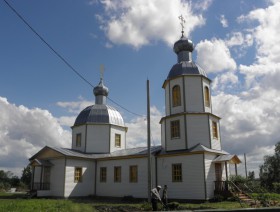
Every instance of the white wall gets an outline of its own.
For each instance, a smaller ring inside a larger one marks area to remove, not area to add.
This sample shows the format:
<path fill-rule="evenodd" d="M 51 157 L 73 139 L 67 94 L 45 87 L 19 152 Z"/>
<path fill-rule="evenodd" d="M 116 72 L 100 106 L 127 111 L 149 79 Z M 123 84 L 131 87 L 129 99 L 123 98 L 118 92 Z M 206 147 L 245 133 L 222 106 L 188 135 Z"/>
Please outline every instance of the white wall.
<path fill-rule="evenodd" d="M 209 148 L 210 148 L 209 127 L 209 121 L 208 114 L 199 114 L 191 115 L 189 114 L 186 116 L 187 134 L 188 148 L 190 148 L 199 143 Z"/>
<path fill-rule="evenodd" d="M 41 167 L 37 166 L 35 166 L 34 169 L 34 176 L 33 180 L 34 178 L 33 182 L 36 183 L 40 183 L 41 175 Z"/>
<path fill-rule="evenodd" d="M 51 168 L 50 173 L 51 171 L 50 180 L 50 188 L 51 194 L 52 196 L 63 197 L 64 195 L 64 185 L 65 181 L 64 177 L 65 173 L 65 158 L 60 158 L 62 159 L 51 159 L 50 161 L 53 165 Z"/>
<path fill-rule="evenodd" d="M 170 89 L 169 93 L 170 91 L 169 98 L 171 99 L 169 99 L 171 110 L 171 114 L 174 114 L 184 112 L 184 92 L 183 81 L 183 77 L 178 77 L 180 78 L 176 78 L 169 81 L 170 85 Z M 179 106 L 173 107 L 172 104 L 172 97 L 173 99 L 172 92 L 172 88 L 176 85 L 180 86 L 181 101 L 181 105 Z"/>
<path fill-rule="evenodd" d="M 147 198 L 147 158 L 136 158 L 132 159 L 112 160 L 102 161 L 97 161 L 97 178 L 96 191 L 96 195 L 101 196 L 116 196 L 114 197 L 132 196 L 138 198 Z M 136 165 L 138 166 L 138 183 L 129 183 L 129 166 Z M 121 166 L 121 182 L 114 182 L 114 166 Z M 107 167 L 107 178 L 106 182 L 100 182 L 100 167 Z"/>
<path fill-rule="evenodd" d="M 95 162 L 93 161 L 82 160 L 74 159 L 67 159 L 66 162 L 66 166 L 65 171 L 66 169 L 65 178 L 65 191 L 64 196 L 67 197 L 72 196 L 70 197 L 77 196 L 84 196 L 93 195 L 94 193 L 94 187 L 95 173 L 94 175 L 95 169 Z M 82 167 L 82 182 L 74 182 L 74 177 L 75 167 Z"/>
<path fill-rule="evenodd" d="M 165 157 L 158 157 L 158 164 L 157 168 L 158 174 L 158 185 L 168 185 L 168 197 L 172 199 L 193 199 L 193 200 L 197 199 L 202 200 L 200 199 L 205 199 L 205 195 L 204 168 L 203 154 L 194 154 L 190 155 L 179 156 Z M 172 164 L 176 164 L 181 162 L 182 166 L 182 182 L 172 182 Z"/>
<path fill-rule="evenodd" d="M 72 132 L 72 149 L 80 151 L 84 151 L 85 149 L 85 144 L 86 130 L 86 126 L 84 125 L 82 126 L 77 126 L 73 127 Z M 76 135 L 78 134 L 81 133 L 81 147 L 77 147 L 76 144 Z"/>
<path fill-rule="evenodd" d="M 203 101 L 204 101 L 203 97 L 202 82 L 202 77 L 198 75 L 199 76 L 186 76 L 184 77 L 185 83 L 185 90 L 186 108 L 187 112 L 204 112 Z"/>
<path fill-rule="evenodd" d="M 217 157 L 217 156 L 213 154 L 209 154 L 205 153 L 205 173 L 206 183 L 207 199 L 213 198 L 214 196 L 214 191 L 215 185 L 214 181 L 216 181 L 215 168 L 215 164 L 211 162 Z"/>
<path fill-rule="evenodd" d="M 111 125 L 110 140 L 110 152 L 117 151 L 115 150 L 125 149 L 126 145 L 126 132 L 124 127 L 120 127 L 113 125 Z M 115 134 L 120 134 L 121 136 L 121 147 L 116 147 L 115 144 Z"/>
<path fill-rule="evenodd" d="M 108 153 L 109 151 L 110 145 L 109 140 L 110 142 L 110 125 L 106 124 L 102 125 L 98 125 L 92 124 L 93 125 L 88 125 L 87 132 L 86 152 L 91 153 Z"/>
<path fill-rule="evenodd" d="M 211 139 L 211 143 L 212 149 L 221 150 L 221 141 L 220 128 L 219 119 L 215 118 L 215 117 L 210 115 L 209 123 L 210 127 Z M 215 121 L 217 123 L 218 133 L 218 138 L 214 138 L 213 136 L 212 127 L 212 121 Z"/>
<path fill-rule="evenodd" d="M 186 149 L 186 142 L 185 129 L 184 116 L 176 116 L 165 119 L 166 129 L 166 150 L 169 151 L 173 150 Z M 176 121 L 174 120 L 179 120 L 180 122 L 180 137 L 171 139 L 171 121 Z"/>
<path fill-rule="evenodd" d="M 209 94 L 210 94 L 209 96 L 210 100 L 209 98 L 210 102 L 210 107 L 207 107 L 204 102 L 204 108 L 205 112 L 207 112 L 211 113 L 212 111 L 212 105 L 211 98 L 212 100 L 211 95 L 211 90 L 210 81 L 204 78 L 203 79 L 203 100 L 205 100 L 205 98 L 204 87 L 207 86 L 209 90 Z"/>

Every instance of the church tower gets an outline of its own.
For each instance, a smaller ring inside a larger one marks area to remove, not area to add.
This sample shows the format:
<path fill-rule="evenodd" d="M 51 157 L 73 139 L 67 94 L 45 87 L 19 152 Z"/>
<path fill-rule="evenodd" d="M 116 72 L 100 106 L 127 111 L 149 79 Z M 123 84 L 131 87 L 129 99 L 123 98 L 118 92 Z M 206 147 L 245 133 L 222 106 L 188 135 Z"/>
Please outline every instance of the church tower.
<path fill-rule="evenodd" d="M 212 113 L 212 108 L 210 88 L 211 81 L 207 76 L 204 70 L 192 61 L 192 54 L 194 47 L 193 42 L 184 36 L 183 23 L 181 23 L 182 27 L 182 37 L 176 42 L 175 42 L 173 50 L 177 55 L 177 62 L 171 69 L 163 85 L 165 92 L 165 100 L 166 116 L 161 119 L 161 133 L 162 131 L 161 142 L 163 147 L 166 151 L 190 149 L 196 145 L 201 144 L 209 148 L 214 149 L 221 150 L 219 123 L 220 118 Z M 182 22 L 184 21 L 181 15 Z"/>
<path fill-rule="evenodd" d="M 95 88 L 94 86 L 93 92 L 95 96 L 95 104 L 90 106 L 86 108 L 78 115 L 72 128 L 72 149 L 85 153 L 108 153 L 126 148 L 126 136 L 127 128 L 124 123 L 123 119 L 120 113 L 114 108 L 108 105 L 107 104 L 107 97 L 109 93 L 109 89 L 104 85 L 103 81 L 103 77 L 101 76 L 99 84 Z"/>

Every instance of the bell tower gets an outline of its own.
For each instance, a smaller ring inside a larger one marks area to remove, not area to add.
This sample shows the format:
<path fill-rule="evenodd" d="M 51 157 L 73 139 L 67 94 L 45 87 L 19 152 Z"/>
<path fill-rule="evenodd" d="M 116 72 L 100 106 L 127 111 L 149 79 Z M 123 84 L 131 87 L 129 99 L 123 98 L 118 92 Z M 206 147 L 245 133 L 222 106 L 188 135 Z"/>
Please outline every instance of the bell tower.
<path fill-rule="evenodd" d="M 201 144 L 209 148 L 221 150 L 219 127 L 219 122 L 220 118 L 212 113 L 212 109 L 210 87 L 211 80 L 207 76 L 204 70 L 192 61 L 192 54 L 194 47 L 193 42 L 184 36 L 184 25 L 185 21 L 182 15 L 178 18 L 181 20 L 182 34 L 180 39 L 175 42 L 173 49 L 177 56 L 177 62 L 171 69 L 163 85 L 165 92 L 165 100 L 166 116 L 161 119 L 161 126 L 162 138 L 161 142 L 166 151 L 189 149 L 198 144 Z"/>

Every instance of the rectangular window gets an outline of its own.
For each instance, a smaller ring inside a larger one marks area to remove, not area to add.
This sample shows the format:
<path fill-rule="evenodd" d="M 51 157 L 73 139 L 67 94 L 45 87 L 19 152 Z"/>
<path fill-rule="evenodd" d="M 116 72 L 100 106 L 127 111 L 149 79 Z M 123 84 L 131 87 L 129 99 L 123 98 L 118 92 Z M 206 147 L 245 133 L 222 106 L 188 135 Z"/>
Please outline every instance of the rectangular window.
<path fill-rule="evenodd" d="M 80 167 L 75 167 L 74 176 L 74 182 L 77 183 L 82 182 L 82 168 Z"/>
<path fill-rule="evenodd" d="M 172 164 L 172 181 L 175 182 L 182 182 L 182 164 Z"/>
<path fill-rule="evenodd" d="M 76 134 L 76 147 L 81 147 L 81 133 L 77 133 L 79 134 Z"/>
<path fill-rule="evenodd" d="M 131 166 L 130 167 L 130 176 L 129 174 L 130 181 L 131 183 L 135 183 L 138 182 L 138 167 L 135 165 Z"/>
<path fill-rule="evenodd" d="M 213 121 L 212 122 L 212 134 L 213 138 L 218 138 L 218 129 L 217 122 Z"/>
<path fill-rule="evenodd" d="M 119 166 L 115 167 L 114 168 L 114 182 L 121 182 L 121 167 Z"/>
<path fill-rule="evenodd" d="M 171 121 L 171 139 L 176 138 L 180 138 L 180 121 L 178 120 L 174 121 Z"/>
<path fill-rule="evenodd" d="M 115 134 L 115 147 L 121 147 L 121 135 L 119 134 Z"/>
<path fill-rule="evenodd" d="M 100 167 L 100 182 L 106 182 L 107 175 L 107 171 L 106 167 Z"/>

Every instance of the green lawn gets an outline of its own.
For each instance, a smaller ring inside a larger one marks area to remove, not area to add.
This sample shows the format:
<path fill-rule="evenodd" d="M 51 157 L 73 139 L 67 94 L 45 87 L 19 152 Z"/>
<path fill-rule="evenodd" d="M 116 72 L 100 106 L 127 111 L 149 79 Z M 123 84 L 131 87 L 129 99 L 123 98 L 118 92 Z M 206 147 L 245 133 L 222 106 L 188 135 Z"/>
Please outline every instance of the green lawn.
<path fill-rule="evenodd" d="M 112 211 L 114 208 L 114 211 L 134 211 L 147 210 L 151 209 L 151 205 L 147 203 L 140 202 L 132 203 L 122 203 L 121 201 L 104 199 L 87 198 L 81 199 L 26 199 L 24 194 L 20 194 L 0 193 L 0 212 L 6 212 L 10 211 L 15 212 L 35 212 L 39 211 L 58 212 L 68 211 L 72 212 L 81 211 L 85 212 L 90 211 Z M 192 204 L 182 203 L 179 205 L 179 209 L 184 210 L 207 209 L 232 209 L 241 207 L 238 202 L 225 202 L 213 203 L 209 203 L 209 202 L 197 204 Z"/>

